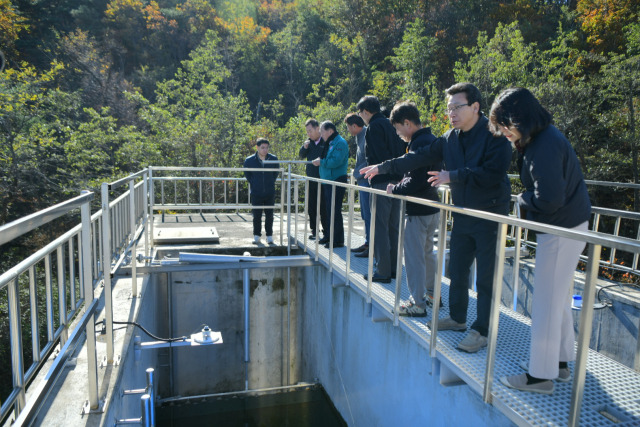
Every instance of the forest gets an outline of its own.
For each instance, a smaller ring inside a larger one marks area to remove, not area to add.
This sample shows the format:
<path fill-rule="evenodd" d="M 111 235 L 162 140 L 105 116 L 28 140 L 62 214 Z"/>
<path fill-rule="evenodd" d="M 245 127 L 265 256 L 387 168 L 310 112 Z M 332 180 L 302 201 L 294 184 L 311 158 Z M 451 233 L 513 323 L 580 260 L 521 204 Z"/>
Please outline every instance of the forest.
<path fill-rule="evenodd" d="M 0 80 L 0 225 L 76 195 L 83 189 L 98 190 L 100 182 L 112 180 L 148 166 L 239 166 L 257 137 L 269 137 L 273 152 L 283 159 L 295 158 L 299 144 L 305 139 L 303 122 L 310 117 L 333 120 L 346 135 L 342 120 L 363 94 L 376 94 L 389 109 L 399 100 L 411 99 L 419 105 L 424 121 L 437 135 L 447 130 L 443 90 L 458 80 L 476 83 L 485 98 L 485 112 L 498 91 L 514 85 L 531 89 L 553 114 L 556 125 L 567 135 L 579 156 L 586 178 L 638 183 L 638 111 L 640 99 L 640 2 L 633 0 L 294 0 L 0 0 L 0 49 L 4 60 Z M 639 210 L 638 202 L 627 196 L 617 208 Z"/>

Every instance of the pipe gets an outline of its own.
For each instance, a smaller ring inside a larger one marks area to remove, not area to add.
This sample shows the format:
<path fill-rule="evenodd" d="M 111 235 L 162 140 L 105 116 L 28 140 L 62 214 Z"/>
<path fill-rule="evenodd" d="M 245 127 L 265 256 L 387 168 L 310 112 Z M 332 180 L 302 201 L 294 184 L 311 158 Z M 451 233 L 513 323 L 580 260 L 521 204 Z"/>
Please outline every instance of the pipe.
<path fill-rule="evenodd" d="M 244 268 L 243 273 L 243 289 L 244 311 L 244 351 L 245 373 L 245 390 L 248 390 L 248 363 L 250 362 L 249 341 L 250 336 L 249 332 L 250 324 L 249 300 L 250 282 L 249 270 Z"/>

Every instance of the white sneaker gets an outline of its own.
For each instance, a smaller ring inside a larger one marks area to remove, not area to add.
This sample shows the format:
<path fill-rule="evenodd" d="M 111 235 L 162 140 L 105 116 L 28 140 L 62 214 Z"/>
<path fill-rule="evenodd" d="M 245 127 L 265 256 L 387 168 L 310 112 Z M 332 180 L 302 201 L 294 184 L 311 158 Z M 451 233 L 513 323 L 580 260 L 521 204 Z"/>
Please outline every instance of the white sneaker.
<path fill-rule="evenodd" d="M 254 243 L 256 243 L 256 244 L 260 242 L 260 236 L 256 235 L 254 235 Z"/>
<path fill-rule="evenodd" d="M 271 236 L 267 236 L 267 243 L 269 244 L 273 244 L 274 242 L 273 237 Z"/>

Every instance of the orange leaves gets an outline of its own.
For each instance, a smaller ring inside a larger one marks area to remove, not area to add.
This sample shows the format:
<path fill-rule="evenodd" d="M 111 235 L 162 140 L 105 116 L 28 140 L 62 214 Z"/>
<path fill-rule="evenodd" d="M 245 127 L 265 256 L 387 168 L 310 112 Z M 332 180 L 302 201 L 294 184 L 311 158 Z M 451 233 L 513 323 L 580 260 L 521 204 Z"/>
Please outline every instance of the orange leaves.
<path fill-rule="evenodd" d="M 232 21 L 226 21 L 221 18 L 217 18 L 216 20 L 219 25 L 231 34 L 240 39 L 247 39 L 252 42 L 257 43 L 264 43 L 271 32 L 271 29 L 257 25 L 252 17 L 246 16 L 245 17 L 237 18 Z"/>
<path fill-rule="evenodd" d="M 640 10 L 640 4 L 635 0 L 578 0 L 577 6 L 577 10 L 580 14 L 582 21 L 582 28 L 588 36 L 587 40 L 592 46 L 593 50 L 600 53 L 610 51 L 621 53 L 624 49 L 624 27 L 632 23 L 637 21 Z"/>

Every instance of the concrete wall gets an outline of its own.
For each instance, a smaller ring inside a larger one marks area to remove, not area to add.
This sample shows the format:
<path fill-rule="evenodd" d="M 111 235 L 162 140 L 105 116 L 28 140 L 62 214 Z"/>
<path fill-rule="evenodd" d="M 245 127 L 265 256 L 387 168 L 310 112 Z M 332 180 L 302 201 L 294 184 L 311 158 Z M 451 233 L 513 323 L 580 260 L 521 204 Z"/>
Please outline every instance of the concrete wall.
<path fill-rule="evenodd" d="M 171 378 L 166 377 L 161 390 L 163 396 L 183 396 L 245 390 L 243 281 L 241 270 L 212 270 L 214 271 L 170 273 L 163 282 L 171 299 L 171 315 L 172 323 L 166 334 L 173 337 L 194 334 L 206 323 L 213 330 L 222 332 L 223 344 L 196 348 L 181 347 L 171 349 Z M 248 389 L 254 389 L 280 386 L 297 382 L 299 357 L 296 353 L 298 334 L 297 328 L 298 282 L 296 270 L 291 268 L 291 305 L 288 304 L 287 269 L 266 269 L 250 269 L 250 361 L 248 365 Z M 165 312 L 170 312 L 167 304 Z"/>
<path fill-rule="evenodd" d="M 438 373 L 431 374 L 431 361 L 426 350 L 399 328 L 389 322 L 373 323 L 369 315 L 369 306 L 361 296 L 349 288 L 332 288 L 329 272 L 323 267 L 306 268 L 302 293 L 302 379 L 309 381 L 317 378 L 322 384 L 337 408 L 350 426 L 395 426 L 402 425 L 423 426 L 492 426 L 511 425 L 510 421 L 491 405 L 484 404 L 480 396 L 465 385 L 450 387 L 440 386 Z"/>

